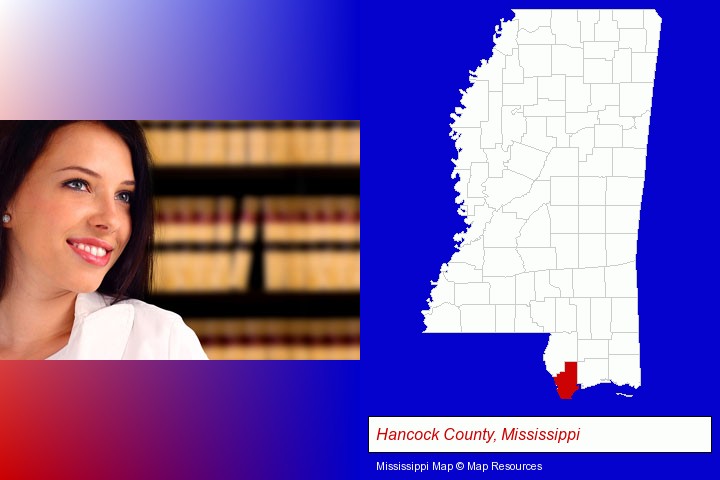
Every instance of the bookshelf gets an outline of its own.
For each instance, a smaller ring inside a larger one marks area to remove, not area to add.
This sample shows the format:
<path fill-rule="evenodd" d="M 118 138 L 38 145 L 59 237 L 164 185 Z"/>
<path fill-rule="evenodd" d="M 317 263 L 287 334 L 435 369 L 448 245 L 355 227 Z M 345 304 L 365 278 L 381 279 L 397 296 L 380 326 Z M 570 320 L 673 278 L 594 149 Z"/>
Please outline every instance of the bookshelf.
<path fill-rule="evenodd" d="M 360 304 L 359 294 L 352 292 L 306 294 L 302 293 L 269 293 L 260 291 L 235 294 L 212 293 L 183 295 L 163 294 L 152 294 L 151 303 L 166 309 L 184 313 L 188 318 L 202 318 L 206 317 L 219 318 L 315 318 L 319 319 L 340 317 L 351 318 L 359 316 Z M 208 313 L 208 305 L 212 305 L 213 309 Z"/>
<path fill-rule="evenodd" d="M 251 195 L 341 195 L 345 194 L 360 195 L 360 173 L 359 166 L 298 166 L 272 167 L 252 166 L 240 167 L 236 166 L 220 167 L 193 166 L 185 167 L 170 166 L 172 167 L 157 167 L 154 172 L 155 192 L 159 195 L 204 195 L 224 192 L 240 196 Z M 187 175 L 192 171 L 192 176 Z"/>
<path fill-rule="evenodd" d="M 269 358 L 346 359 L 359 358 L 359 199 L 360 181 L 359 158 L 359 122 L 322 122 L 142 122 L 155 163 L 153 174 L 158 228 L 155 249 L 158 272 L 149 302 L 180 314 L 197 333 L 211 358 Z"/>

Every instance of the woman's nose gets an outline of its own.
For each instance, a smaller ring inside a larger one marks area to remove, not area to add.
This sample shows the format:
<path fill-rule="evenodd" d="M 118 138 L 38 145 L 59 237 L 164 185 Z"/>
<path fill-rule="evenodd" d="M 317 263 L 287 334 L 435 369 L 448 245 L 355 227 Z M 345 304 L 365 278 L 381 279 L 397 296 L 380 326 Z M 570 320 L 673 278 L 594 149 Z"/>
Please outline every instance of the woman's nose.
<path fill-rule="evenodd" d="M 118 230 L 121 218 L 120 217 L 121 213 L 114 197 L 106 198 L 106 196 L 97 196 L 93 212 L 89 219 L 90 224 L 94 227 L 103 230 L 111 232 Z"/>

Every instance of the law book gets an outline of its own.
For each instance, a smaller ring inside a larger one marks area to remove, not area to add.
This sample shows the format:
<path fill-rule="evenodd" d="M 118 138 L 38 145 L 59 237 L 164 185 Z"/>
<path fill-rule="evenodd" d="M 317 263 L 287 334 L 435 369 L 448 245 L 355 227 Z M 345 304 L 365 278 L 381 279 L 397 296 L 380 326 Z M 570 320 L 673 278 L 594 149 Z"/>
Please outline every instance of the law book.
<path fill-rule="evenodd" d="M 231 122 L 227 128 L 227 146 L 225 163 L 232 166 L 241 166 L 248 164 L 249 148 L 248 133 L 247 122 Z"/>
<path fill-rule="evenodd" d="M 157 166 L 161 166 L 166 163 L 166 152 L 167 148 L 166 144 L 167 138 L 166 131 L 168 127 L 168 122 L 151 122 L 143 127 L 144 132 L 149 151 L 154 164 Z"/>
<path fill-rule="evenodd" d="M 290 122 L 274 122 L 267 125 L 269 138 L 268 153 L 268 165 L 288 165 L 293 163 L 290 146 L 292 139 L 292 134 L 293 124 Z"/>
<path fill-rule="evenodd" d="M 254 166 L 266 166 L 268 163 L 271 137 L 270 132 L 271 122 L 253 122 L 248 125 L 247 131 L 248 145 L 248 151 L 247 164 Z"/>
<path fill-rule="evenodd" d="M 227 149 L 227 130 L 221 122 L 193 122 L 187 130 L 187 163 L 191 165 L 216 166 L 225 164 L 226 153 Z"/>
<path fill-rule="evenodd" d="M 346 129 L 345 133 L 346 137 L 346 153 L 347 163 L 353 165 L 360 165 L 360 151 L 361 145 L 359 124 L 355 124 L 357 125 Z"/>
<path fill-rule="evenodd" d="M 359 318 L 316 319 L 309 318 L 303 319 L 272 318 L 262 319 L 210 319 L 190 319 L 186 322 L 197 334 L 203 346 L 211 359 L 359 359 L 360 329 Z"/>
<path fill-rule="evenodd" d="M 162 164 L 165 166 L 177 166 L 187 164 L 187 131 L 189 127 L 188 122 L 171 122 L 164 130 L 165 139 L 164 142 L 164 152 L 162 156 Z"/>
<path fill-rule="evenodd" d="M 330 163 L 342 165 L 355 165 L 359 164 L 360 152 L 360 131 L 358 122 L 345 121 L 341 122 L 334 122 L 330 130 Z"/>
<path fill-rule="evenodd" d="M 233 242 L 234 238 L 234 230 L 235 198 L 227 196 L 223 196 L 215 198 L 215 207 L 214 230 L 213 241 L 220 244 L 229 244 Z"/>
<path fill-rule="evenodd" d="M 319 165 L 325 165 L 331 163 L 330 154 L 330 131 L 328 122 L 312 122 L 307 126 L 306 133 L 308 137 L 307 143 L 308 153 L 308 163 Z"/>

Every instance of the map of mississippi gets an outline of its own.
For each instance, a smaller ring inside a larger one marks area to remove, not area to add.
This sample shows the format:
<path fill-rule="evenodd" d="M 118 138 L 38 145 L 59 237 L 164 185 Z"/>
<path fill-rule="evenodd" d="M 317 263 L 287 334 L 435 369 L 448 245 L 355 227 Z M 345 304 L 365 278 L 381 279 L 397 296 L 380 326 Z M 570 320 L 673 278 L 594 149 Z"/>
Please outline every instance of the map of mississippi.
<path fill-rule="evenodd" d="M 458 151 L 451 177 L 456 181 L 458 213 L 464 217 L 468 228 L 455 236 L 457 252 L 440 269 L 438 280 L 433 283 L 425 316 L 426 333 L 550 333 L 544 356 L 545 367 L 555 380 L 560 398 L 570 399 L 576 390 L 606 383 L 637 388 L 641 382 L 636 254 L 655 69 L 658 53 L 661 19 L 654 10 L 514 10 L 514 20 L 501 22 L 496 31 L 492 56 L 470 75 L 470 83 L 452 117 L 451 134 Z"/>

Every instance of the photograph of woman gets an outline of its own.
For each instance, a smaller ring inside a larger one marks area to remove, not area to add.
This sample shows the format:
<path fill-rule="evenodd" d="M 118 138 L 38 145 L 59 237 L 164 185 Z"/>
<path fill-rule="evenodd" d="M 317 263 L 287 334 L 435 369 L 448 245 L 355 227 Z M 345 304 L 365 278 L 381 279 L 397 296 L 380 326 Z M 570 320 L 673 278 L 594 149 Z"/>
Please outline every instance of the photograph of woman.
<path fill-rule="evenodd" d="M 152 267 L 153 207 L 148 150 L 141 126 L 133 121 L 1 121 L 0 127 L 0 359 L 207 359 L 196 335 L 178 315 L 143 302 L 148 293 Z"/>

